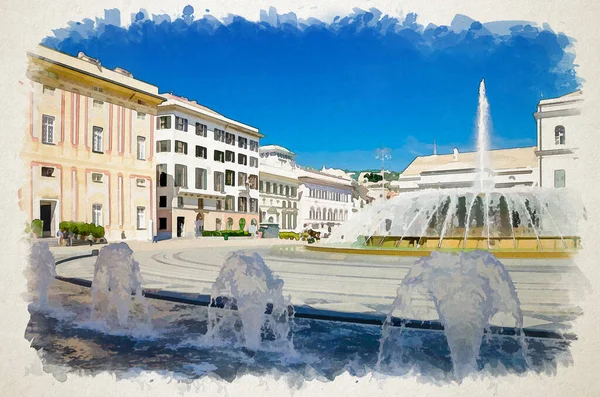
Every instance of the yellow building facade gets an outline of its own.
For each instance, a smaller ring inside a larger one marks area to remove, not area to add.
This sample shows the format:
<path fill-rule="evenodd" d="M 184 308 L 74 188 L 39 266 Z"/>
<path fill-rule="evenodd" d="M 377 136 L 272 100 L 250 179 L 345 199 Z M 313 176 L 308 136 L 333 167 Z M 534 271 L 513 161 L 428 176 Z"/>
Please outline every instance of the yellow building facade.
<path fill-rule="evenodd" d="M 136 79 L 128 72 L 117 67 L 113 70 L 103 67 L 99 61 L 80 54 L 76 58 L 41 46 L 28 54 L 29 64 L 25 86 L 30 89 L 27 127 L 21 155 L 27 169 L 28 177 L 20 191 L 20 206 L 28 215 L 29 220 L 39 219 L 44 222 L 43 233 L 45 237 L 56 235 L 60 221 L 70 221 L 92 223 L 103 226 L 108 240 L 134 239 L 139 240 L 151 239 L 156 230 L 156 196 L 155 169 L 153 164 L 154 140 L 157 106 L 165 100 L 159 95 L 157 87 Z"/>

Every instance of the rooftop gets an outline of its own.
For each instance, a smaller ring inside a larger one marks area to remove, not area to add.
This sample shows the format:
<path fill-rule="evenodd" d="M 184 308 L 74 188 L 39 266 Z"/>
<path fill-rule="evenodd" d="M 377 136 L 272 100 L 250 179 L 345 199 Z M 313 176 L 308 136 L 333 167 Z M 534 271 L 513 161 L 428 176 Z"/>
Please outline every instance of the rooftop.
<path fill-rule="evenodd" d="M 259 149 L 260 152 L 279 152 L 284 153 L 290 155 L 295 155 L 295 154 L 286 148 L 283 147 L 278 145 L 264 145 L 266 146 L 261 146 Z"/>
<path fill-rule="evenodd" d="M 477 152 L 466 152 L 462 153 L 458 153 L 458 158 L 456 162 L 453 154 L 422 156 L 416 157 L 413 161 L 404 171 L 401 175 L 402 177 L 411 176 L 415 176 L 427 171 L 439 171 L 475 168 L 477 163 Z M 489 151 L 490 167 L 495 170 L 525 168 L 535 168 L 539 164 L 535 153 L 536 147 L 526 147 L 524 148 L 498 149 Z"/>
<path fill-rule="evenodd" d="M 178 96 L 170 93 L 160 94 L 166 101 L 159 106 L 159 111 L 174 107 L 192 112 L 192 114 L 200 114 L 209 117 L 232 127 L 239 129 L 244 132 L 259 138 L 265 137 L 256 128 L 229 118 L 207 107 L 187 98 Z"/>

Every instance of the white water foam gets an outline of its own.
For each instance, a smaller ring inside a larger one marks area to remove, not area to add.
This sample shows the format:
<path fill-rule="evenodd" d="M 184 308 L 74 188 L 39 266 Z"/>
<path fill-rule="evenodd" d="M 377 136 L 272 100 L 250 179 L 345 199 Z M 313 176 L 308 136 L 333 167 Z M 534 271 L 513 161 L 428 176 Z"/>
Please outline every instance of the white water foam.
<path fill-rule="evenodd" d="M 33 307 L 37 310 L 42 311 L 48 311 L 50 308 L 48 302 L 48 289 L 54 284 L 56 275 L 55 262 L 54 257 L 47 243 L 38 241 L 33 241 L 31 247 L 29 265 L 26 271 L 26 275 L 28 283 L 28 288 Z"/>
<path fill-rule="evenodd" d="M 126 329 L 138 332 L 151 329 L 151 322 L 147 304 L 142 294 L 142 281 L 139 264 L 133 257 L 133 252 L 125 242 L 110 244 L 101 249 L 95 264 L 94 278 L 92 284 L 92 311 L 91 322 L 86 325 L 93 328 L 105 328 L 114 331 Z"/>
<path fill-rule="evenodd" d="M 522 331 L 523 317 L 515 288 L 505 268 L 491 253 L 481 251 L 453 253 L 432 252 L 431 256 L 417 260 L 398 288 L 392 311 L 389 314 L 383 328 L 378 362 L 398 360 L 402 355 L 403 336 L 401 327 L 391 327 L 392 317 L 408 319 L 419 319 L 419 308 L 418 301 L 428 300 L 433 302 L 444 331 L 450 350 L 455 378 L 460 381 L 470 373 L 476 371 L 480 348 L 485 329 L 490 327 L 490 319 L 499 312 L 513 317 L 515 328 L 520 331 L 519 336 L 524 357 L 527 362 L 524 335 Z"/>
<path fill-rule="evenodd" d="M 289 353 L 293 353 L 293 345 L 288 308 L 291 307 L 290 298 L 284 298 L 282 292 L 283 280 L 275 278 L 259 254 L 248 255 L 243 252 L 235 252 L 226 259 L 220 272 L 212 288 L 211 301 L 220 304 L 224 310 L 214 307 L 209 307 L 208 314 L 208 331 L 205 339 L 209 340 L 215 345 L 232 343 L 238 346 L 242 346 L 252 351 L 263 350 L 270 350 Z M 271 306 L 271 314 L 266 314 L 267 306 Z"/>

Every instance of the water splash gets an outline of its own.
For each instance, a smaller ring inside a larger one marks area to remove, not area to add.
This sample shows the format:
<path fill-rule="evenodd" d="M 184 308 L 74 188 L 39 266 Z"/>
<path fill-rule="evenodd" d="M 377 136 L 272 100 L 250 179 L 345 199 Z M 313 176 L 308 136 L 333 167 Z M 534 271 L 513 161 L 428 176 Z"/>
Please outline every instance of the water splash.
<path fill-rule="evenodd" d="M 150 317 L 147 304 L 142 294 L 142 281 L 139 264 L 133 257 L 133 251 L 125 242 L 111 244 L 101 249 L 95 264 L 94 276 L 92 284 L 92 320 L 102 322 L 110 328 L 119 327 L 119 328 L 128 327 L 132 329 L 145 326 L 150 327 Z M 128 321 L 133 318 L 139 320 L 132 324 Z"/>
<path fill-rule="evenodd" d="M 46 242 L 33 242 L 31 246 L 29 265 L 26 272 L 28 283 L 28 289 L 31 296 L 33 305 L 40 311 L 44 311 L 48 309 L 48 289 L 54 284 L 56 275 L 55 259 Z"/>
<path fill-rule="evenodd" d="M 477 121 L 477 163 L 479 188 L 481 192 L 493 188 L 494 184 L 491 174 L 488 150 L 489 152 L 489 135 L 490 117 L 489 104 L 487 99 L 484 79 L 482 79 L 479 88 L 479 95 Z"/>
<path fill-rule="evenodd" d="M 292 335 L 290 331 L 290 315 L 292 311 L 289 298 L 284 298 L 282 292 L 283 280 L 275 278 L 259 254 L 248 255 L 242 252 L 235 252 L 226 259 L 220 272 L 212 288 L 211 297 L 211 306 L 208 313 L 209 323 L 206 337 L 214 344 L 225 342 L 231 342 L 239 344 L 252 351 L 263 350 L 271 350 L 289 352 L 293 351 Z M 226 311 L 220 309 L 231 309 Z"/>
<path fill-rule="evenodd" d="M 511 316 L 515 327 L 519 332 L 518 336 L 523 357 L 527 363 L 526 346 L 522 330 L 523 318 L 515 288 L 505 268 L 492 254 L 482 251 L 454 253 L 432 252 L 431 256 L 418 259 L 403 280 L 397 291 L 397 297 L 383 327 L 378 364 L 401 359 L 403 342 L 402 328 L 392 327 L 393 318 L 431 319 L 432 313 L 427 313 L 427 305 L 422 304 L 428 301 L 433 303 L 439 319 L 443 326 L 450 352 L 455 378 L 459 382 L 470 373 L 476 371 L 480 348 L 485 329 L 489 328 L 492 317 L 499 313 Z"/>

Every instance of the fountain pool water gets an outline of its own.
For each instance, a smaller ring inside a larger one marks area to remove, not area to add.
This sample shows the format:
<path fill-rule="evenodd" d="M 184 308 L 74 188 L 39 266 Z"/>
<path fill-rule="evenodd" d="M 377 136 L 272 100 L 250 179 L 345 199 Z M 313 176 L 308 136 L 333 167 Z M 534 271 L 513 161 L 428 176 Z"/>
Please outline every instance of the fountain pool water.
<path fill-rule="evenodd" d="M 401 359 L 402 346 L 401 342 L 403 327 L 391 327 L 393 317 L 415 319 L 423 318 L 428 313 L 423 313 L 421 301 L 433 301 L 447 340 L 455 377 L 459 381 L 471 372 L 477 370 L 477 361 L 485 329 L 489 327 L 491 318 L 499 313 L 507 314 L 514 319 L 514 327 L 519 335 L 524 359 L 527 361 L 524 335 L 521 331 L 523 324 L 523 317 L 513 283 L 503 265 L 492 254 L 481 251 L 454 253 L 433 252 L 431 256 L 417 260 L 401 283 L 391 311 L 383 327 L 379 359 L 379 363 Z"/>
<path fill-rule="evenodd" d="M 139 264 L 133 257 L 133 251 L 125 242 L 110 244 L 100 250 L 95 265 L 91 291 L 92 299 L 92 320 L 101 322 L 111 328 L 120 328 L 127 327 L 131 329 L 150 325 L 150 320 L 146 302 L 142 294 L 142 281 Z M 135 316 L 137 321 L 130 325 L 130 319 Z"/>
<path fill-rule="evenodd" d="M 255 351 L 263 349 L 285 352 L 293 352 L 293 345 L 290 329 L 290 300 L 282 296 L 283 280 L 274 277 L 260 255 L 256 253 L 249 255 L 242 252 L 235 252 L 226 259 L 212 288 L 211 303 L 208 313 L 209 328 L 206 337 L 214 343 L 229 341 L 245 346 L 248 350 Z"/>

